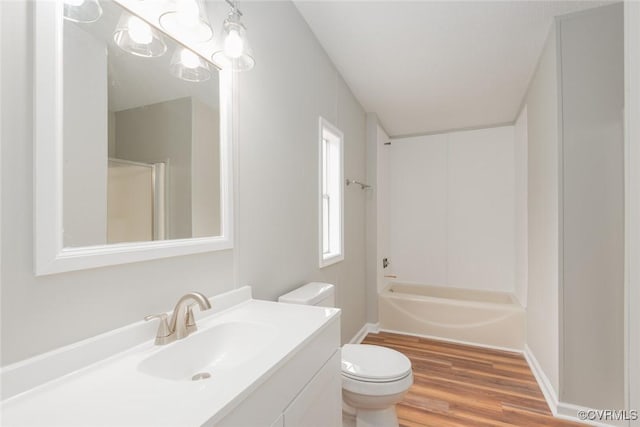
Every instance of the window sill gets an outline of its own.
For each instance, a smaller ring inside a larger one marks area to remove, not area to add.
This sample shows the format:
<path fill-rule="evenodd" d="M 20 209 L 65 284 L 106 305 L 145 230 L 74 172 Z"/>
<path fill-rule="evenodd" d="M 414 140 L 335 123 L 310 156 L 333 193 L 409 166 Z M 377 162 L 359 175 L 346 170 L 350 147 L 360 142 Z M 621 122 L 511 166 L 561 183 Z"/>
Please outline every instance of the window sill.
<path fill-rule="evenodd" d="M 344 260 L 344 255 L 342 254 L 334 254 L 336 255 L 332 255 L 325 257 L 321 257 L 319 264 L 319 267 L 322 268 L 335 264 Z"/>

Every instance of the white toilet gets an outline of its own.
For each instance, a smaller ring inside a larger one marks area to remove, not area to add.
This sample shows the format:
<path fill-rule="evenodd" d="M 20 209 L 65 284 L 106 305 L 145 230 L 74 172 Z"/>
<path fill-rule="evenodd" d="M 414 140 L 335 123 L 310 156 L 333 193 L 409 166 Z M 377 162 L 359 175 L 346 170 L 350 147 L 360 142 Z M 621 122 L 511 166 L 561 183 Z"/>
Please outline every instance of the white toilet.
<path fill-rule="evenodd" d="M 403 397 L 413 383 L 413 377 L 410 360 L 404 355 L 394 350 L 379 346 L 359 344 L 345 344 L 342 349 L 342 381 L 343 417 L 345 425 L 354 425 L 358 427 L 398 427 L 395 406 Z M 330 307 L 335 307 L 335 295 L 334 286 L 326 283 L 312 282 L 280 297 L 279 302 Z"/>

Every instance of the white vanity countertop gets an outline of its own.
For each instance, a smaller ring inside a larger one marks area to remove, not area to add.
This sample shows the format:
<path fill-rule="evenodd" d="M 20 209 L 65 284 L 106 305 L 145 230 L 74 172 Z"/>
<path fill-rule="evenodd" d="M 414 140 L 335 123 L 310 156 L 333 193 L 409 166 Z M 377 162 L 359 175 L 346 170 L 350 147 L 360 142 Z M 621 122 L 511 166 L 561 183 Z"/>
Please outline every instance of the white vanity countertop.
<path fill-rule="evenodd" d="M 219 421 L 263 382 L 292 355 L 334 319 L 339 318 L 339 310 L 277 303 L 250 299 L 222 312 L 198 321 L 199 330 L 184 340 L 189 340 L 217 325 L 230 322 L 254 322 L 274 326 L 274 337 L 251 361 L 242 365 L 242 369 L 212 370 L 212 377 L 203 381 L 171 380 L 145 374 L 138 369 L 140 362 L 169 346 L 180 345 L 181 340 L 165 346 L 156 346 L 150 341 L 85 368 L 5 400 L 0 407 L 3 426 L 198 426 Z"/>

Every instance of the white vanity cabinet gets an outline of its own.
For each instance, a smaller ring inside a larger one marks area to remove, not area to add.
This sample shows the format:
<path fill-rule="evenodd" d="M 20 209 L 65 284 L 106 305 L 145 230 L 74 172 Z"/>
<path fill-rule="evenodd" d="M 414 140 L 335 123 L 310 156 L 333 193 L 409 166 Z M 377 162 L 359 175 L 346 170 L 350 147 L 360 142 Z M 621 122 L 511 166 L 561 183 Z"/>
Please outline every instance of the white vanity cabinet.
<path fill-rule="evenodd" d="M 302 345 L 299 349 L 288 357 L 265 381 L 255 387 L 246 398 L 218 423 L 211 424 L 220 427 L 341 427 L 341 365 L 339 318 L 335 318 Z"/>
<path fill-rule="evenodd" d="M 316 374 L 313 378 L 284 411 L 284 427 L 312 427 L 341 426 L 341 385 L 340 368 L 341 356 L 338 349 L 331 358 Z"/>

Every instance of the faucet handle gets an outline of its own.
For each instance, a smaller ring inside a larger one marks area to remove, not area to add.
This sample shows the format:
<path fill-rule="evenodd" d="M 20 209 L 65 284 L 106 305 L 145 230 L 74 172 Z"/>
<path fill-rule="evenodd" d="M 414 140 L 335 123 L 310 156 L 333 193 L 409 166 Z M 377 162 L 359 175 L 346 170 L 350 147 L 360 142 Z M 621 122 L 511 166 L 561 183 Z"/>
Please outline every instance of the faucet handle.
<path fill-rule="evenodd" d="M 194 304 L 190 304 L 187 308 L 186 323 L 186 329 L 188 333 L 196 332 L 197 328 L 195 317 L 193 310 L 193 308 L 198 304 L 196 303 L 192 303 Z"/>
<path fill-rule="evenodd" d="M 168 322 L 168 317 L 166 313 L 161 313 L 145 316 L 143 320 L 148 321 L 158 318 L 160 321 L 156 335 L 155 343 L 158 345 L 166 344 L 172 340 L 169 339 L 172 335 Z"/>

